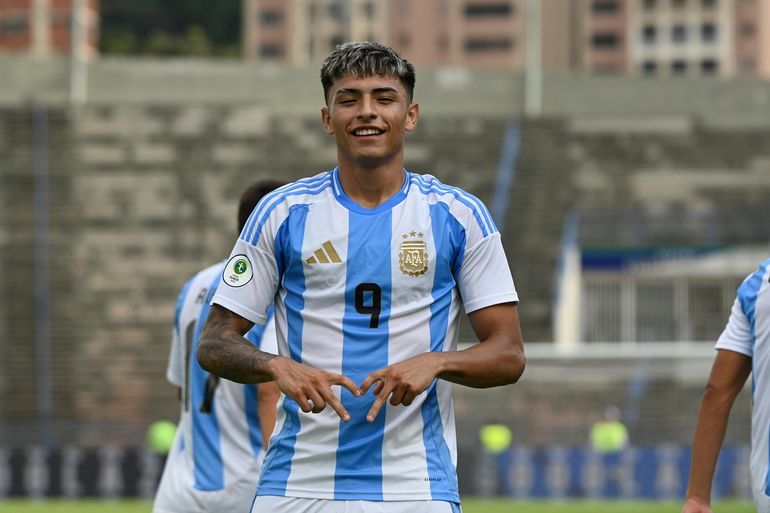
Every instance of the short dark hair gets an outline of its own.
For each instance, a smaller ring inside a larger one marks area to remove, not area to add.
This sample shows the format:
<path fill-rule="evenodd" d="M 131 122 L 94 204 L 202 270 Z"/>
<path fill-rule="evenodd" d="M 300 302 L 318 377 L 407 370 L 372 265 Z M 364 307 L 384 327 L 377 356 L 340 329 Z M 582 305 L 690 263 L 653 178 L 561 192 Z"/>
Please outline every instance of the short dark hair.
<path fill-rule="evenodd" d="M 249 217 L 259 201 L 266 195 L 285 184 L 286 183 L 278 180 L 264 179 L 266 180 L 259 180 L 250 185 L 241 195 L 238 208 L 238 232 L 241 233 Z"/>
<path fill-rule="evenodd" d="M 365 41 L 366 42 L 350 42 L 339 45 L 325 58 L 321 66 L 320 77 L 324 92 L 324 97 L 328 105 L 328 94 L 335 81 L 348 76 L 365 77 L 380 75 L 397 78 L 402 84 L 406 90 L 408 102 L 412 100 L 416 80 L 414 66 L 391 48 L 378 43 Z"/>

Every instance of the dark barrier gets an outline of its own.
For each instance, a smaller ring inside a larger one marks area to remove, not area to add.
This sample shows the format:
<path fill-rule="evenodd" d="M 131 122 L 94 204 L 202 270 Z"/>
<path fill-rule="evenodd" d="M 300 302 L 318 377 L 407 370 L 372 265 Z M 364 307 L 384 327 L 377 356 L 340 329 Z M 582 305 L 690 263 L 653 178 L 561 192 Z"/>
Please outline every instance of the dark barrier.
<path fill-rule="evenodd" d="M 684 495 L 689 467 L 690 451 L 688 447 L 672 446 L 631 448 L 616 454 L 598 454 L 583 448 L 553 447 L 516 447 L 498 455 L 461 449 L 458 469 L 462 494 L 486 496 L 497 495 L 525 498 L 563 498 L 567 497 L 610 498 L 677 499 Z M 92 497 L 111 498 L 132 497 L 151 498 L 163 469 L 164 457 L 137 447 L 63 448 L 50 450 L 40 447 L 25 448 L 0 448 L 0 498 L 9 497 Z M 715 497 L 750 498 L 748 447 L 724 447 L 718 463 L 713 492 Z"/>
<path fill-rule="evenodd" d="M 598 454 L 585 448 L 551 447 L 530 448 L 516 447 L 497 455 L 461 451 L 459 464 L 461 492 L 465 494 L 486 496 L 497 495 L 524 498 L 627 498 L 676 500 L 684 496 L 689 471 L 690 447 L 663 445 L 654 447 L 630 448 L 615 454 Z M 713 490 L 714 497 L 750 498 L 749 447 L 724 447 L 718 461 Z"/>

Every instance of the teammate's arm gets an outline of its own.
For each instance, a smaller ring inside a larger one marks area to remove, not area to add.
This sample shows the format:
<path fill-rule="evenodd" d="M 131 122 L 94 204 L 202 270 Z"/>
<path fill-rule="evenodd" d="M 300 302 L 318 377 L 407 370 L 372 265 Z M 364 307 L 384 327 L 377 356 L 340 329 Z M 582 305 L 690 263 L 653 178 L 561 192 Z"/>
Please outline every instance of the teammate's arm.
<path fill-rule="evenodd" d="M 359 395 L 358 387 L 347 377 L 313 368 L 296 362 L 291 359 L 260 351 L 242 336 L 253 326 L 252 322 L 219 305 L 213 304 L 202 332 L 197 354 L 198 361 L 205 370 L 229 380 L 241 383 L 261 383 L 269 381 L 275 381 L 279 389 L 289 397 L 295 400 L 303 411 L 317 413 L 322 411 L 328 403 L 344 421 L 349 420 L 349 414 L 331 389 L 331 385 L 342 385 L 355 395 Z"/>
<path fill-rule="evenodd" d="M 685 504 L 681 513 L 710 513 L 711 488 L 717 460 L 723 441 L 730 412 L 735 399 L 745 383 L 751 371 L 751 358 L 740 353 L 728 350 L 719 350 L 710 374 L 700 405 L 693 443 L 690 472 Z"/>
<path fill-rule="evenodd" d="M 516 303 L 504 303 L 480 309 L 468 315 L 474 331 L 481 342 L 465 350 L 448 352 L 428 352 L 369 374 L 361 384 L 361 389 L 364 393 L 374 384 L 373 392 L 377 397 L 366 419 L 372 421 L 389 398 L 392 405 L 402 404 L 408 406 L 415 397 L 427 389 L 436 377 L 471 387 L 484 388 L 504 385 L 517 382 L 524 370 L 525 359 Z"/>
<path fill-rule="evenodd" d="M 275 382 L 265 382 L 257 386 L 258 400 L 258 413 L 263 440 L 263 447 L 267 449 L 270 437 L 276 422 L 276 404 L 280 396 L 280 390 Z"/>

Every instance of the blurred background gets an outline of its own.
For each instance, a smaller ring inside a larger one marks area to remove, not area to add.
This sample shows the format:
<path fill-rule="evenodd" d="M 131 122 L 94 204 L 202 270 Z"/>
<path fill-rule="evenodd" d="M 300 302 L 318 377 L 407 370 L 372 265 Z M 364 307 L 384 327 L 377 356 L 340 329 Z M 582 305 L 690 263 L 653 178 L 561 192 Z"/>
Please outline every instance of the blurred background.
<path fill-rule="evenodd" d="M 147 427 L 156 420 L 178 418 L 176 392 L 164 379 L 176 296 L 190 274 L 227 255 L 233 243 L 237 196 L 256 177 L 295 179 L 333 168 L 336 148 L 319 123 L 323 97 L 317 73 L 322 59 L 337 43 L 375 39 L 394 47 L 417 66 L 416 98 L 423 116 L 407 142 L 406 167 L 464 188 L 486 201 L 501 232 L 519 294 L 529 365 L 519 385 L 489 390 L 455 389 L 461 488 L 464 496 L 679 498 L 684 494 L 695 415 L 714 355 L 713 344 L 727 321 L 737 286 L 770 252 L 770 0 L 103 0 L 1 0 L 0 13 L 0 397 L 0 497 L 151 497 L 163 462 L 143 444 Z M 714 494 L 724 497 L 749 498 L 748 465 L 750 394 L 748 385 L 734 406 Z M 618 414 L 628 440 L 596 446 L 592 429 L 608 410 Z M 461 342 L 476 341 L 466 325 Z"/>

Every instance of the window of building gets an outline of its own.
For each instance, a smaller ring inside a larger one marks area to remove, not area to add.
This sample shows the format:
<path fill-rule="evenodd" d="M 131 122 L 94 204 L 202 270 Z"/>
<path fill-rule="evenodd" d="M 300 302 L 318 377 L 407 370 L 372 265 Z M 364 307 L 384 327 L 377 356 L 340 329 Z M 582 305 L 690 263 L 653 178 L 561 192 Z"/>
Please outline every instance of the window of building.
<path fill-rule="evenodd" d="M 0 19 L 0 34 L 9 37 L 17 37 L 26 33 L 29 29 L 28 18 L 24 15 L 6 15 L 5 19 Z"/>
<path fill-rule="evenodd" d="M 592 12 L 599 14 L 610 14 L 615 13 L 619 10 L 619 6 L 617 0 L 595 0 L 592 5 Z"/>
<path fill-rule="evenodd" d="M 261 58 L 268 59 L 278 59 L 283 57 L 283 49 L 282 45 L 275 43 L 265 43 L 260 46 L 259 50 L 259 54 Z"/>
<path fill-rule="evenodd" d="M 617 34 L 613 33 L 597 33 L 592 36 L 592 46 L 597 49 L 609 49 L 617 47 L 619 44 L 619 38 Z"/>
<path fill-rule="evenodd" d="M 754 36 L 756 31 L 755 25 L 749 22 L 741 23 L 739 30 L 742 37 L 746 38 L 750 38 Z"/>
<path fill-rule="evenodd" d="M 330 18 L 339 22 L 344 22 L 347 18 L 347 13 L 346 4 L 342 2 L 336 1 L 328 5 L 328 12 Z"/>
<path fill-rule="evenodd" d="M 496 17 L 511 16 L 513 13 L 513 6 L 508 2 L 493 2 L 495 3 L 467 4 L 465 7 L 465 16 L 470 18 L 479 17 Z"/>
<path fill-rule="evenodd" d="M 676 59 L 671 64 L 671 71 L 673 75 L 682 75 L 686 73 L 688 66 L 686 61 L 680 59 Z"/>
<path fill-rule="evenodd" d="M 374 2 L 372 1 L 368 1 L 364 6 L 364 12 L 367 19 L 371 20 L 375 17 L 376 11 L 376 6 Z"/>
<path fill-rule="evenodd" d="M 672 6 L 677 9 L 683 9 L 686 5 L 686 0 L 672 0 Z"/>
<path fill-rule="evenodd" d="M 645 10 L 650 11 L 655 10 L 657 6 L 657 0 L 644 0 L 643 5 Z"/>
<path fill-rule="evenodd" d="M 701 4 L 704 10 L 705 9 L 713 9 L 716 7 L 717 1 L 715 0 L 701 0 Z"/>
<path fill-rule="evenodd" d="M 686 26 L 681 24 L 677 24 L 672 27 L 672 41 L 676 43 L 680 43 L 680 44 L 685 42 L 687 38 L 687 30 Z"/>
<path fill-rule="evenodd" d="M 513 46 L 513 42 L 511 38 L 505 37 L 501 37 L 497 38 L 470 38 L 465 41 L 465 50 L 468 52 L 482 52 L 505 51 L 510 50 Z"/>
<path fill-rule="evenodd" d="M 642 71 L 644 75 L 651 76 L 656 74 L 658 70 L 658 66 L 657 62 L 653 61 L 646 61 L 642 63 Z"/>
<path fill-rule="evenodd" d="M 261 12 L 260 18 L 260 22 L 262 26 L 274 26 L 282 24 L 283 20 L 283 12 L 275 10 L 266 10 Z"/>
<path fill-rule="evenodd" d="M 704 23 L 701 27 L 701 35 L 702 41 L 708 43 L 712 43 L 716 41 L 717 37 L 717 28 L 715 24 L 711 23 Z"/>
<path fill-rule="evenodd" d="M 651 44 L 655 43 L 657 36 L 657 28 L 653 25 L 645 25 L 642 30 L 642 39 L 645 44 Z"/>
<path fill-rule="evenodd" d="M 700 65 L 702 74 L 707 75 L 712 75 L 716 74 L 719 70 L 719 64 L 717 60 L 709 58 L 702 60 Z"/>

